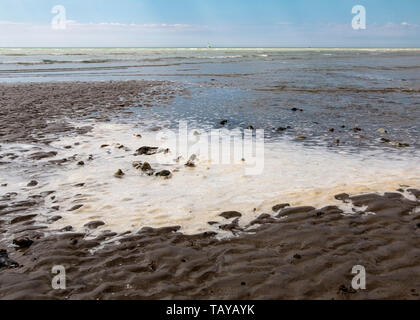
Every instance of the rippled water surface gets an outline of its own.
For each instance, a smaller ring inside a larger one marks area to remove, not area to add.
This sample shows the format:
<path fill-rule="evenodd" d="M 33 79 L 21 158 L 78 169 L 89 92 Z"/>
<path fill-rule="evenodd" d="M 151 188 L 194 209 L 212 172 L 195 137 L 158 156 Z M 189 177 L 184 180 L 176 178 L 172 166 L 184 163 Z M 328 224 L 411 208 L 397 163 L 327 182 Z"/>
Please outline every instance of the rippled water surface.
<path fill-rule="evenodd" d="M 0 81 L 6 82 L 27 81 L 73 81 L 148 79 L 164 79 L 178 82 L 189 89 L 189 96 L 176 98 L 171 108 L 164 107 L 136 109 L 136 115 L 139 119 L 150 118 L 170 126 L 176 126 L 179 120 L 187 119 L 196 126 L 219 127 L 220 120 L 228 120 L 227 128 L 244 127 L 251 125 L 256 128 L 265 129 L 267 137 L 274 138 L 305 136 L 307 144 L 320 144 L 334 147 L 340 139 L 340 144 L 358 148 L 387 147 L 377 129 L 385 129 L 388 133 L 387 140 L 408 142 L 412 148 L 418 148 L 420 116 L 420 49 L 217 49 L 163 49 L 118 48 L 100 49 L 17 49 L 0 49 Z M 355 126 L 363 131 L 354 131 Z"/>

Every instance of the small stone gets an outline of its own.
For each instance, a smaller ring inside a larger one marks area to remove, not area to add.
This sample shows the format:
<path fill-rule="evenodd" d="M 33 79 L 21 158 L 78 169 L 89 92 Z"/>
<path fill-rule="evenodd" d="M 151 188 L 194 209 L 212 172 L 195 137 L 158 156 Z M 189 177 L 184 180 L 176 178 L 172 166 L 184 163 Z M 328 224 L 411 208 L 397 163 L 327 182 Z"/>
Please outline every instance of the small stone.
<path fill-rule="evenodd" d="M 387 130 L 386 130 L 382 128 L 381 128 L 377 130 L 378 133 L 383 134 L 387 134 L 388 133 Z"/>
<path fill-rule="evenodd" d="M 278 132 L 282 132 L 287 130 L 287 128 L 285 127 L 280 127 L 275 130 Z"/>
<path fill-rule="evenodd" d="M 142 135 L 140 134 L 135 134 L 135 137 L 138 138 L 142 138 Z"/>
<path fill-rule="evenodd" d="M 157 173 L 156 172 L 156 176 L 163 177 L 169 179 L 172 175 L 172 173 L 168 170 L 165 170 L 161 171 Z"/>
<path fill-rule="evenodd" d="M 397 147 L 402 148 L 409 147 L 410 145 L 410 144 L 402 142 L 397 142 Z"/>
<path fill-rule="evenodd" d="M 338 200 L 343 201 L 348 200 L 350 196 L 349 195 L 345 193 L 343 193 L 335 195 L 335 199 Z"/>
<path fill-rule="evenodd" d="M 76 164 L 79 166 L 84 166 L 85 165 L 84 161 L 80 161 Z"/>
<path fill-rule="evenodd" d="M 354 127 L 356 128 L 353 128 L 353 132 L 358 132 L 362 131 L 362 129 L 358 127 Z"/>
<path fill-rule="evenodd" d="M 103 146 L 102 144 L 100 148 L 105 148 L 110 146 L 107 144 L 103 144 Z"/>
<path fill-rule="evenodd" d="M 158 152 L 158 148 L 156 147 L 151 147 L 145 146 L 138 149 L 137 149 L 134 155 L 136 156 L 143 155 L 153 155 L 157 153 Z"/>
<path fill-rule="evenodd" d="M 242 217 L 242 214 L 236 211 L 227 211 L 229 212 L 224 212 L 219 215 L 220 216 L 226 219 L 230 219 L 235 218 Z"/>
<path fill-rule="evenodd" d="M 295 259 L 299 259 L 298 260 L 302 258 L 302 256 L 298 254 L 296 254 L 292 257 Z"/>
<path fill-rule="evenodd" d="M 25 248 L 29 248 L 33 243 L 33 241 L 27 237 L 20 237 L 22 238 L 17 238 L 13 240 L 13 244 L 17 246 L 22 249 Z"/>
<path fill-rule="evenodd" d="M 250 130 L 254 130 L 254 127 L 251 125 L 249 125 L 246 129 Z"/>
<path fill-rule="evenodd" d="M 120 169 L 118 169 L 114 174 L 115 177 L 120 178 L 124 176 L 126 174 Z"/>
<path fill-rule="evenodd" d="M 30 181 L 27 185 L 29 187 L 33 187 L 38 185 L 38 182 L 34 180 Z"/>
<path fill-rule="evenodd" d="M 390 143 L 391 141 L 391 140 L 386 138 L 382 138 L 379 140 L 383 143 Z"/>
<path fill-rule="evenodd" d="M 334 128 L 330 128 L 329 131 L 330 132 L 332 133 L 336 131 L 335 130 Z"/>
<path fill-rule="evenodd" d="M 219 123 L 224 126 L 225 125 L 227 124 L 228 120 L 223 120 Z"/>
<path fill-rule="evenodd" d="M 308 138 L 307 137 L 302 135 L 301 136 L 297 136 L 296 139 L 300 140 L 304 140 Z"/>
<path fill-rule="evenodd" d="M 146 162 L 141 166 L 141 170 L 144 172 L 151 171 L 153 170 L 151 166 L 148 162 Z"/>

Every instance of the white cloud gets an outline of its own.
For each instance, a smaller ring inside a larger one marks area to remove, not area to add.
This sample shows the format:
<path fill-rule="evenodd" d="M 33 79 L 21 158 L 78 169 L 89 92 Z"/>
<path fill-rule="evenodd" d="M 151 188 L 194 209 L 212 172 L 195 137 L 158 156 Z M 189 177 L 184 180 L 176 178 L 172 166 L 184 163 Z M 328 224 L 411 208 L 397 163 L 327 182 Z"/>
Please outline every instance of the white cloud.
<path fill-rule="evenodd" d="M 84 23 L 68 19 L 66 30 L 53 30 L 50 25 L 37 25 L 4 21 L 0 21 L 0 47 L 39 47 L 43 46 L 62 47 L 75 46 L 94 47 L 108 46 L 112 47 L 125 46 L 139 47 L 144 46 L 205 46 L 209 41 L 215 46 L 310 46 L 341 46 L 348 47 L 355 46 L 370 47 L 375 46 L 384 47 L 389 46 L 420 47 L 420 26 L 407 23 L 368 24 L 366 30 L 353 30 L 350 24 L 308 24 L 298 25 L 283 21 L 270 26 L 242 25 L 197 25 L 160 23 L 144 24 L 113 22 L 96 22 Z"/>

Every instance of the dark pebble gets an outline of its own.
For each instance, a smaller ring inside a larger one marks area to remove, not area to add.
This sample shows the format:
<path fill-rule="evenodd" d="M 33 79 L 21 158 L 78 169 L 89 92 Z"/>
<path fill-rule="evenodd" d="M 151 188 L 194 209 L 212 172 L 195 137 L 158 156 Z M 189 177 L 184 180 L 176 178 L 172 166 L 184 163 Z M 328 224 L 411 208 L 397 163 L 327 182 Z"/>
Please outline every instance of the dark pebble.
<path fill-rule="evenodd" d="M 144 155 L 153 155 L 157 153 L 158 149 L 157 147 L 151 147 L 145 146 L 136 150 L 135 154 L 134 154 L 135 156 Z"/>
<path fill-rule="evenodd" d="M 17 238 L 13 240 L 13 244 L 17 246 L 22 249 L 27 248 L 29 248 L 33 243 L 33 241 L 27 237 L 23 237 L 21 238 Z"/>
<path fill-rule="evenodd" d="M 162 170 L 164 171 L 161 171 L 157 173 L 156 172 L 156 176 L 163 177 L 170 177 L 172 175 L 170 171 L 166 170 Z"/>
<path fill-rule="evenodd" d="M 115 177 L 120 178 L 126 174 L 120 169 L 118 169 L 114 174 Z"/>
<path fill-rule="evenodd" d="M 141 170 L 144 172 L 152 171 L 153 170 L 151 166 L 148 162 L 146 162 L 141 166 Z"/>
<path fill-rule="evenodd" d="M 347 200 L 348 200 L 350 196 L 348 194 L 344 193 L 336 195 L 335 194 L 335 199 L 338 200 L 342 201 Z"/>
<path fill-rule="evenodd" d="M 34 180 L 30 181 L 27 185 L 29 187 L 33 187 L 38 185 L 38 182 Z"/>

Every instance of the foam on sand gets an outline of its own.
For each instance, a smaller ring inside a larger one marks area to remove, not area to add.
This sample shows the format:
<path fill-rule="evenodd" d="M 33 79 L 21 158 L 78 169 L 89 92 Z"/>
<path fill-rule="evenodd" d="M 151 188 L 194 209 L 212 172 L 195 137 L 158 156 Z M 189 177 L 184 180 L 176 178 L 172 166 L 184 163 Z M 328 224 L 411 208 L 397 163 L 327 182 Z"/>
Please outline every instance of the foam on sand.
<path fill-rule="evenodd" d="M 156 132 L 143 132 L 131 124 L 97 123 L 89 134 L 65 137 L 50 145 L 52 149 L 59 150 L 57 156 L 48 160 L 72 158 L 73 162 L 64 166 L 52 166 L 47 173 L 37 175 L 40 185 L 35 188 L 36 192 L 56 190 L 56 197 L 45 201 L 46 208 L 60 206 L 59 214 L 64 218 L 49 226 L 55 230 L 70 225 L 77 230 L 83 230 L 86 223 L 99 220 L 106 223 L 97 230 L 109 230 L 120 232 L 139 229 L 146 226 L 150 227 L 181 226 L 184 233 L 193 234 L 216 229 L 208 224 L 209 221 L 227 221 L 218 215 L 225 211 L 235 210 L 243 213 L 239 225 L 245 225 L 262 213 L 272 213 L 271 207 L 280 203 L 289 203 L 293 206 L 308 205 L 319 207 L 340 203 L 334 200 L 334 195 L 344 192 L 354 194 L 369 192 L 383 192 L 397 189 L 402 185 L 420 187 L 419 167 L 416 159 L 387 159 L 386 154 L 357 155 L 328 151 L 323 148 L 309 148 L 286 140 L 265 144 L 265 160 L 263 174 L 245 176 L 246 163 L 225 165 L 215 164 L 210 160 L 198 157 L 195 168 L 184 167 L 187 157 L 172 165 L 159 164 L 155 155 L 133 156 L 135 150 L 143 146 L 160 146 L 163 141 L 156 141 Z M 148 161 L 155 170 L 168 170 L 172 172 L 172 179 L 146 175 L 131 165 L 135 161 Z M 25 187 L 28 177 L 19 181 L 15 180 L 14 187 Z M 125 174 L 121 179 L 113 175 L 120 168 Z M 45 219 L 53 214 L 43 209 Z M 67 211 L 79 204 L 84 206 L 72 211 Z M 81 160 L 85 165 L 76 165 Z"/>

